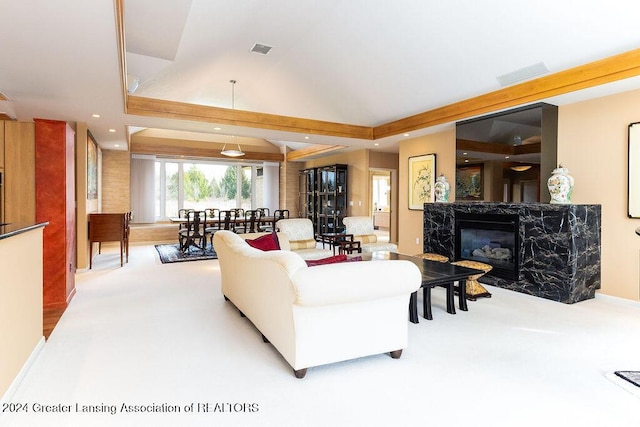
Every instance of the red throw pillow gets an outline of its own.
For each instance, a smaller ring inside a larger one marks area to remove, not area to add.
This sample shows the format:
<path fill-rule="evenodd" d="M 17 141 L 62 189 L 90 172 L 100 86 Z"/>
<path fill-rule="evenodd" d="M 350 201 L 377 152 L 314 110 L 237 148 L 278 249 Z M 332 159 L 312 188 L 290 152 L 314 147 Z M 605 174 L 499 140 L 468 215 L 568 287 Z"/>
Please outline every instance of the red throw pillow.
<path fill-rule="evenodd" d="M 325 258 L 314 260 L 306 260 L 307 265 L 311 267 L 312 266 L 322 265 L 342 262 L 347 261 L 347 256 L 344 254 L 339 254 L 341 255 L 337 255 Z"/>
<path fill-rule="evenodd" d="M 246 241 L 250 246 L 263 251 L 267 251 L 278 250 L 280 249 L 279 242 L 276 232 L 271 232 L 273 233 L 268 234 L 255 239 L 247 239 Z"/>

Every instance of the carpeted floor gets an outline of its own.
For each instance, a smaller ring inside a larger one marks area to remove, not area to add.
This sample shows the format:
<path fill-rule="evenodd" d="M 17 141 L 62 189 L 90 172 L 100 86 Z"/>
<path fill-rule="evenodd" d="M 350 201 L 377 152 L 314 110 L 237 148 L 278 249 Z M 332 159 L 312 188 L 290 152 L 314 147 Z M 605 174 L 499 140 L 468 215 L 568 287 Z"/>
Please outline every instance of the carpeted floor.
<path fill-rule="evenodd" d="M 188 251 L 181 251 L 178 244 L 164 244 L 162 245 L 155 245 L 155 247 L 163 264 L 168 263 L 192 261 L 202 260 L 217 259 L 217 255 L 214 248 L 208 244 L 204 252 L 200 249 L 194 246 L 190 247 Z"/>

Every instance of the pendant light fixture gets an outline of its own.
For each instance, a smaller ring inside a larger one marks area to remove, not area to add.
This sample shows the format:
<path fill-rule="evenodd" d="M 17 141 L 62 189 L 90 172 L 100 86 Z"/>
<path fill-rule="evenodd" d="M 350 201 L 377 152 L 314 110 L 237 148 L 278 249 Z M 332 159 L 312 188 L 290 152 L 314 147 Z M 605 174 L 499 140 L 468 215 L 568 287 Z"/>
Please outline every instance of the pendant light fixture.
<path fill-rule="evenodd" d="M 246 155 L 241 149 L 239 143 L 233 144 L 231 145 L 237 145 L 237 149 L 227 149 L 226 146 L 227 144 L 225 143 L 221 152 L 222 155 L 230 157 L 240 157 Z M 232 111 L 235 107 L 235 88 L 236 80 L 229 80 L 232 85 Z M 235 140 L 235 136 L 233 134 L 231 139 Z"/>

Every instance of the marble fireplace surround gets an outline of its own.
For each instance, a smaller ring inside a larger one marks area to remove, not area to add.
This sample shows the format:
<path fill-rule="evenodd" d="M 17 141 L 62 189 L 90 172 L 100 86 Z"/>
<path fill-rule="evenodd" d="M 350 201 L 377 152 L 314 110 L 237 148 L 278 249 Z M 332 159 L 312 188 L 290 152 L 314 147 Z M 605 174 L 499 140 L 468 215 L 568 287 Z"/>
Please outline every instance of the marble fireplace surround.
<path fill-rule="evenodd" d="M 457 202 L 453 203 L 428 203 L 424 205 L 424 244 L 423 251 L 436 253 L 448 256 L 450 260 L 456 260 L 455 247 L 455 217 L 457 213 L 519 215 L 519 274 L 517 279 L 513 280 L 492 276 L 490 272 L 481 279 L 484 283 L 568 304 L 594 298 L 596 289 L 600 289 L 601 265 L 601 205 L 587 205 L 532 203 Z"/>

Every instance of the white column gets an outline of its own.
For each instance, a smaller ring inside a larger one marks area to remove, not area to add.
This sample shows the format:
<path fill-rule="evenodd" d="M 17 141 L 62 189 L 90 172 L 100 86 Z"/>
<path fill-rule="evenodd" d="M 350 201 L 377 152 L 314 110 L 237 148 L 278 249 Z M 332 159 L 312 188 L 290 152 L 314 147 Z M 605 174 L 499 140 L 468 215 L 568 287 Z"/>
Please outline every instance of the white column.
<path fill-rule="evenodd" d="M 263 162 L 263 187 L 264 207 L 270 208 L 271 214 L 275 210 L 279 208 L 279 163 L 275 162 Z"/>

